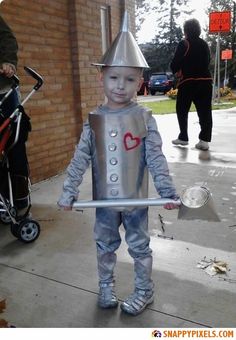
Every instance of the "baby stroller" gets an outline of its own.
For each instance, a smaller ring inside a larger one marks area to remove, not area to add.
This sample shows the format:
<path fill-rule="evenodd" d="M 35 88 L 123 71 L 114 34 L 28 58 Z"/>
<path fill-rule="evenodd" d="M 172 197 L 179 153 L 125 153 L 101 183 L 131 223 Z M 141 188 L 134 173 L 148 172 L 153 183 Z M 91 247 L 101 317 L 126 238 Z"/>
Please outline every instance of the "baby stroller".
<path fill-rule="evenodd" d="M 11 231 L 14 236 L 25 243 L 29 243 L 35 241 L 38 237 L 40 233 L 40 227 L 39 223 L 30 217 L 30 209 L 31 207 L 29 191 L 29 178 L 22 176 L 12 174 L 9 164 L 8 154 L 17 144 L 19 140 L 24 143 L 27 139 L 28 133 L 31 129 L 30 121 L 24 110 L 23 106 L 28 100 L 43 84 L 43 79 L 39 74 L 29 67 L 24 67 L 25 71 L 37 81 L 37 82 L 31 91 L 21 103 L 8 118 L 4 119 L 0 126 L 0 220 L 2 223 L 11 225 Z M 13 91 L 19 87 L 19 80 L 17 76 L 13 76 L 14 83 L 12 87 L 0 101 L 0 107 Z M 27 199 L 26 210 L 23 215 L 18 213 L 18 209 L 22 208 L 21 206 Z"/>

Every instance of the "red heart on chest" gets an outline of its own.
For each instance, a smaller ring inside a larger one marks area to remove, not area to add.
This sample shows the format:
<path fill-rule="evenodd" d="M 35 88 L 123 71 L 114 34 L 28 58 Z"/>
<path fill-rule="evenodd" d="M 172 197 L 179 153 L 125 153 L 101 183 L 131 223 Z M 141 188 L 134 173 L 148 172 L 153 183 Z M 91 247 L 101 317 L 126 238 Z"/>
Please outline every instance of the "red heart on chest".
<path fill-rule="evenodd" d="M 126 150 L 128 150 L 126 151 L 131 150 L 137 147 L 138 147 L 141 142 L 141 139 L 139 137 L 135 137 L 131 134 L 133 133 L 127 132 L 124 136 L 124 144 Z"/>

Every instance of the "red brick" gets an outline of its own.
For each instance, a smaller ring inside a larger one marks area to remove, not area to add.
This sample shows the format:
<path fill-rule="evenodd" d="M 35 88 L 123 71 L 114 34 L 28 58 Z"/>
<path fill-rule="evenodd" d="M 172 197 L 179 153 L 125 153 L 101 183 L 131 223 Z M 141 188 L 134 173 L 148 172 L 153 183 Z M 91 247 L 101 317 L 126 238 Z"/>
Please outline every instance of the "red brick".
<path fill-rule="evenodd" d="M 96 106 L 103 102 L 104 95 L 98 81 L 98 74 L 96 68 L 92 67 L 90 63 L 100 60 L 102 53 L 101 49 L 100 6 L 105 4 L 111 6 L 111 19 L 112 39 L 116 36 L 119 29 L 121 14 L 125 7 L 130 11 L 132 19 L 131 21 L 134 28 L 134 6 L 135 0 L 120 1 L 116 0 L 95 0 L 91 1 L 77 0 L 56 0 L 52 1 L 44 0 L 8 0 L 1 3 L 1 14 L 6 20 L 14 32 L 19 43 L 19 55 L 18 73 L 20 80 L 21 93 L 23 98 L 30 92 L 35 83 L 24 71 L 23 66 L 27 65 L 33 68 L 44 77 L 44 84 L 40 90 L 32 96 L 25 106 L 26 111 L 30 116 L 33 129 L 29 136 L 27 144 L 27 149 L 31 172 L 31 179 L 33 183 L 55 175 L 64 170 L 74 152 L 74 148 L 82 128 L 82 120 L 86 119 L 89 112 L 93 110 Z"/>

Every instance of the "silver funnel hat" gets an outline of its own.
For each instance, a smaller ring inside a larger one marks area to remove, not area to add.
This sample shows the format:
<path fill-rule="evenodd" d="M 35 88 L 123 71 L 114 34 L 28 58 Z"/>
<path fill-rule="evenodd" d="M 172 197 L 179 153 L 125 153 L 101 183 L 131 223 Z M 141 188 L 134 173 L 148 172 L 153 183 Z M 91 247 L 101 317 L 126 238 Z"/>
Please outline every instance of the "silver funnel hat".
<path fill-rule="evenodd" d="M 92 65 L 103 67 L 104 66 L 109 66 L 130 67 L 145 68 L 149 68 L 149 67 L 135 39 L 131 32 L 129 30 L 129 15 L 125 10 L 122 23 L 120 31 L 110 47 L 103 56 L 100 63 L 93 63 Z"/>
<path fill-rule="evenodd" d="M 212 196 L 208 188 L 201 186 L 195 186 L 187 188 L 181 195 L 181 200 L 182 204 L 179 209 L 178 218 L 184 220 L 196 220 L 194 219 L 202 220 L 219 222 L 220 220 L 216 212 L 213 201 Z"/>

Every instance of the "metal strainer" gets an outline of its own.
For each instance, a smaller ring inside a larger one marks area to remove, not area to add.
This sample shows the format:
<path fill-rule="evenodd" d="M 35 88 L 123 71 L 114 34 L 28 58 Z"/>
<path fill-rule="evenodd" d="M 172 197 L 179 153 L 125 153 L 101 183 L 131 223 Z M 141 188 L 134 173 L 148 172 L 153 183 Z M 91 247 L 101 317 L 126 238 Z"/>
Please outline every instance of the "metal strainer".
<path fill-rule="evenodd" d="M 201 186 L 193 186 L 185 189 L 181 196 L 181 203 L 178 214 L 178 218 L 184 220 L 202 220 L 219 222 L 220 221 L 219 217 L 216 212 L 213 201 L 211 193 L 207 187 Z"/>
<path fill-rule="evenodd" d="M 199 208 L 207 204 L 211 196 L 210 190 L 205 187 L 193 186 L 184 190 L 181 197 L 182 204 L 189 208 Z"/>

